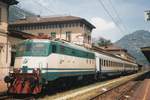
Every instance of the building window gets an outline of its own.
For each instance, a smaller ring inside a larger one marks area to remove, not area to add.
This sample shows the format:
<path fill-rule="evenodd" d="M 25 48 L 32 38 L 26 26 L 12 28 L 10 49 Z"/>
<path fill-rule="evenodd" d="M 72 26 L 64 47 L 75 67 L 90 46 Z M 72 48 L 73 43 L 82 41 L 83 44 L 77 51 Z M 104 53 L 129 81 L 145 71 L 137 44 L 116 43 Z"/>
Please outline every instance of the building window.
<path fill-rule="evenodd" d="M 48 24 L 48 28 L 51 28 L 51 26 L 52 25 Z"/>
<path fill-rule="evenodd" d="M 88 43 L 92 42 L 91 41 L 91 36 L 86 37 L 88 38 Z"/>
<path fill-rule="evenodd" d="M 80 27 L 83 27 L 83 23 L 80 23 Z"/>
<path fill-rule="evenodd" d="M 71 40 L 71 32 L 69 31 L 70 32 L 66 32 L 66 40 L 70 42 Z"/>
<path fill-rule="evenodd" d="M 76 26 L 75 25 L 75 23 L 72 23 L 72 27 Z"/>
<path fill-rule="evenodd" d="M 61 28 L 64 28 L 64 24 L 63 25 L 62 23 Z"/>
<path fill-rule="evenodd" d="M 71 27 L 71 23 L 70 22 L 69 27 Z"/>
<path fill-rule="evenodd" d="M 51 32 L 51 38 L 54 39 L 56 38 L 56 32 Z"/>
<path fill-rule="evenodd" d="M 65 27 L 68 27 L 70 25 L 66 24 L 65 23 Z"/>
<path fill-rule="evenodd" d="M 75 26 L 78 27 L 79 25 L 79 23 L 75 23 Z"/>

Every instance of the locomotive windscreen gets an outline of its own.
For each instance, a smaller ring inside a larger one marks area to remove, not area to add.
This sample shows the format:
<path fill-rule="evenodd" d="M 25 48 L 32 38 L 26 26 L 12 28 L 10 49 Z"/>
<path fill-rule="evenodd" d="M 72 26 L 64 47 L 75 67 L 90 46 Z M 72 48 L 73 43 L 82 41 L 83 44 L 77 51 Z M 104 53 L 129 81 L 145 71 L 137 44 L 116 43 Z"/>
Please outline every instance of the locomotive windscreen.
<path fill-rule="evenodd" d="M 24 56 L 48 56 L 49 52 L 49 43 L 44 43 L 40 42 L 42 43 L 36 42 L 26 42 L 19 44 L 17 48 L 17 52 L 16 55 L 17 57 Z"/>

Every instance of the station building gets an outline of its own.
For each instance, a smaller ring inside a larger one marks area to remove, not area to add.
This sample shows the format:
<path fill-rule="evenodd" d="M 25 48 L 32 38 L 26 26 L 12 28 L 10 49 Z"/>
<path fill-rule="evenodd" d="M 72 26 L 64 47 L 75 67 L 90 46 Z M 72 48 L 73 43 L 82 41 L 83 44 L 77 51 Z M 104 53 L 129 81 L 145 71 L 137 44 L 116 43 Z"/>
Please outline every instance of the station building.
<path fill-rule="evenodd" d="M 9 25 L 9 30 L 15 30 L 24 32 L 36 35 L 41 34 L 47 34 L 52 39 L 58 38 L 61 39 L 66 40 L 66 41 L 80 45 L 82 45 L 86 47 L 91 47 L 91 35 L 92 29 L 93 29 L 96 27 L 89 22 L 83 18 L 74 16 L 66 16 L 48 17 L 43 17 L 37 16 L 35 17 L 28 17 L 21 19 L 17 20 Z"/>
<path fill-rule="evenodd" d="M 0 68 L 3 69 L 4 69 L 10 65 L 10 54 L 11 56 L 10 52 L 11 46 L 10 48 L 10 43 L 8 39 L 8 9 L 10 5 L 13 5 L 19 3 L 15 0 L 1 0 L 0 3 Z"/>
<path fill-rule="evenodd" d="M 0 0 L 0 75 L 1 73 L 0 79 L 0 89 L 1 87 L 0 93 L 2 89 L 3 90 L 4 87 L 1 86 L 2 85 L 4 84 L 1 84 L 3 79 L 7 73 L 8 72 L 8 68 L 10 64 L 10 57 L 11 59 L 10 55 L 11 56 L 10 52 L 11 48 L 10 43 L 8 39 L 8 9 L 10 5 L 14 5 L 18 3 L 16 0 Z"/>
<path fill-rule="evenodd" d="M 17 44 L 25 39 L 26 39 L 34 37 L 34 35 L 18 31 L 9 31 L 8 28 L 8 22 L 9 24 L 8 20 L 9 16 L 8 16 L 9 11 L 8 10 L 11 5 L 14 5 L 18 3 L 16 0 L 0 0 L 0 89 L 1 87 L 0 92 L 6 91 L 5 90 L 7 89 L 7 85 L 3 82 L 4 78 L 8 73 L 11 68 L 12 65 L 13 67 L 15 56 L 16 50 L 16 46 Z"/>
<path fill-rule="evenodd" d="M 136 62 L 136 60 L 131 54 L 127 52 L 127 50 L 120 47 L 114 44 L 111 45 L 103 46 L 100 47 L 100 48 L 107 52 L 108 52 L 122 58 L 128 60 L 129 61 Z"/>

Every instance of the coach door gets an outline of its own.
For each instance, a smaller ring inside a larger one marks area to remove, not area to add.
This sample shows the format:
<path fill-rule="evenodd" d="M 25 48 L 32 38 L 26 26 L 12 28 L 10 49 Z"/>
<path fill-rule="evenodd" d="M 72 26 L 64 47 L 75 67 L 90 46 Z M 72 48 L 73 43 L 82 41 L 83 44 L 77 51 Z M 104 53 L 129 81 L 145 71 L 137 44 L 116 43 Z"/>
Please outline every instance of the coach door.
<path fill-rule="evenodd" d="M 99 60 L 99 70 L 101 73 L 101 62 L 102 62 L 100 58 Z"/>

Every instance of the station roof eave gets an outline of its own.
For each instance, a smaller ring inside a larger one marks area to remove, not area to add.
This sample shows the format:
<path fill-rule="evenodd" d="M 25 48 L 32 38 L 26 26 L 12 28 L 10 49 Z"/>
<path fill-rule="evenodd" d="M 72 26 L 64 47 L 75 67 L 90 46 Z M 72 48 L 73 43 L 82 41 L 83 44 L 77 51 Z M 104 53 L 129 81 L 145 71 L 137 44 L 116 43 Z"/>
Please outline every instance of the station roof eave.
<path fill-rule="evenodd" d="M 141 50 L 142 52 L 150 63 L 150 46 L 148 47 L 142 47 Z"/>
<path fill-rule="evenodd" d="M 9 30 L 8 35 L 9 36 L 22 39 L 28 39 L 36 37 L 35 36 L 35 35 L 23 32 L 14 30 Z"/>
<path fill-rule="evenodd" d="M 15 5 L 19 3 L 17 0 L 0 0 L 0 2 L 7 3 L 5 4 L 11 5 Z"/>

